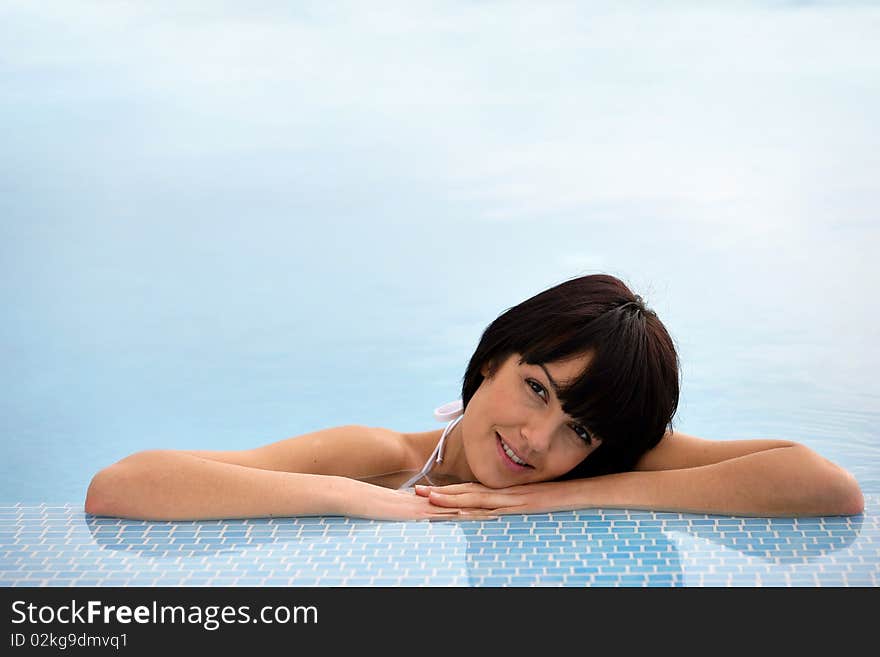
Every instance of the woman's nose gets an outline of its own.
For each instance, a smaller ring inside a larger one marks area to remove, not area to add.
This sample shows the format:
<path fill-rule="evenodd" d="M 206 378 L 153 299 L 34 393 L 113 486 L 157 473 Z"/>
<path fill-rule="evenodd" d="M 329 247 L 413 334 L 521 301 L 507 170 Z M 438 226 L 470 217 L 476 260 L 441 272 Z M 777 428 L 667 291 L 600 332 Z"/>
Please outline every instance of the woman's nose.
<path fill-rule="evenodd" d="M 530 451 L 537 452 L 544 452 L 548 450 L 552 440 L 554 430 L 555 419 L 548 417 L 537 418 L 526 427 L 523 431 L 523 435 L 526 443 Z"/>

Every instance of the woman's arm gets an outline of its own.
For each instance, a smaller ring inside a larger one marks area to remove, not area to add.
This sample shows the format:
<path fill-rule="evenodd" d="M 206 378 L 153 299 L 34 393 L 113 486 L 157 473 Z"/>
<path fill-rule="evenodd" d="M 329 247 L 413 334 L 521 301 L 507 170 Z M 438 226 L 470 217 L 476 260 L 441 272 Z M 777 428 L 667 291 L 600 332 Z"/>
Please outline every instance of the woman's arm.
<path fill-rule="evenodd" d="M 154 520 L 169 520 L 324 514 L 338 514 L 342 512 L 344 498 L 339 477 L 275 471 L 216 461 L 173 450 L 150 450 L 137 453 L 98 472 L 91 481 L 85 503 L 85 511 L 91 514 Z"/>
<path fill-rule="evenodd" d="M 384 519 L 412 519 L 443 518 L 458 514 L 458 510 L 433 507 L 426 499 L 358 481 L 352 478 L 377 467 L 399 465 L 398 443 L 388 434 L 366 427 L 349 426 L 325 430 L 286 440 L 252 450 L 220 452 L 199 451 L 149 450 L 134 454 L 98 472 L 91 481 L 85 503 L 85 511 L 91 514 L 154 520 L 169 520 L 309 515 L 344 515 Z"/>
<path fill-rule="evenodd" d="M 756 516 L 849 515 L 861 513 L 865 503 L 857 482 L 849 473 L 802 445 L 786 441 L 710 441 L 674 433 L 645 456 L 635 471 L 569 481 L 540 483 L 494 490 L 472 483 L 433 489 L 417 489 L 418 494 L 428 496 L 434 504 L 451 508 L 462 506 L 482 508 L 495 513 L 525 513 L 584 508 L 630 508 L 682 512 Z"/>

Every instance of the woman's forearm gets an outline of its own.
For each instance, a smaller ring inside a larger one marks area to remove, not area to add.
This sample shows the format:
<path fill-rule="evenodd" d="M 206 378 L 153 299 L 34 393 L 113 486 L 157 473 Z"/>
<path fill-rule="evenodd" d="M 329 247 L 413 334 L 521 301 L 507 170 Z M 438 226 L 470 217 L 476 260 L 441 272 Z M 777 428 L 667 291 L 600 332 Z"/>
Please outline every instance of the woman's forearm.
<path fill-rule="evenodd" d="M 339 477 L 267 470 L 220 462 L 169 450 L 150 450 L 133 455 L 97 473 L 89 486 L 84 510 L 91 514 L 151 520 L 174 520 L 309 515 L 336 515 L 344 513 L 343 504 L 346 494 L 344 488 L 349 480 Z"/>
<path fill-rule="evenodd" d="M 795 445 L 766 450 L 704 466 L 671 470 L 629 472 L 559 483 L 567 488 L 558 492 L 558 499 L 567 508 L 635 508 L 683 512 L 757 516 L 848 515 L 862 513 L 864 505 L 863 497 L 856 481 L 849 473 L 802 445 Z"/>

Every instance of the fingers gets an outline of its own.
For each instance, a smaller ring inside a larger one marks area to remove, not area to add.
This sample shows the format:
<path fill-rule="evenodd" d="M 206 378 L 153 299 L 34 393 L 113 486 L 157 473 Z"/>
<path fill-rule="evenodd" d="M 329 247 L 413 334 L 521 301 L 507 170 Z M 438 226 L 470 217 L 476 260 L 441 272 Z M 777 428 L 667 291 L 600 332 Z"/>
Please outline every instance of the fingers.
<path fill-rule="evenodd" d="M 470 512 L 477 511 L 494 515 L 501 513 L 515 513 L 522 512 L 523 503 L 515 496 L 493 493 L 467 493 L 453 494 L 441 493 L 435 490 L 430 492 L 429 499 L 431 504 L 439 507 L 456 508 L 464 512 Z"/>
<path fill-rule="evenodd" d="M 427 497 L 431 491 L 440 491 L 447 494 L 456 494 L 468 492 L 474 492 L 480 490 L 490 490 L 478 484 L 472 483 L 465 483 L 461 484 L 454 484 L 443 486 L 435 486 L 415 485 L 415 493 L 420 496 Z"/>
<path fill-rule="evenodd" d="M 434 515 L 447 516 L 451 516 L 456 515 L 461 509 L 447 507 L 448 508 L 444 508 L 435 506 L 426 512 Z"/>
<path fill-rule="evenodd" d="M 430 504 L 433 509 L 443 509 L 454 512 L 449 515 L 441 515 L 431 519 L 446 520 L 482 520 L 497 519 L 501 514 L 522 513 L 524 506 L 522 496 L 517 494 L 513 488 L 501 489 L 492 489 L 477 483 L 465 483 L 442 486 L 431 486 L 415 485 L 414 490 L 415 494 Z"/>
<path fill-rule="evenodd" d="M 469 503 L 464 497 L 474 497 L 471 495 L 462 494 L 454 495 L 440 492 L 436 490 L 429 490 L 427 496 L 431 504 L 443 507 L 454 507 L 458 508 L 467 507 L 473 508 L 482 506 L 478 504 Z"/>

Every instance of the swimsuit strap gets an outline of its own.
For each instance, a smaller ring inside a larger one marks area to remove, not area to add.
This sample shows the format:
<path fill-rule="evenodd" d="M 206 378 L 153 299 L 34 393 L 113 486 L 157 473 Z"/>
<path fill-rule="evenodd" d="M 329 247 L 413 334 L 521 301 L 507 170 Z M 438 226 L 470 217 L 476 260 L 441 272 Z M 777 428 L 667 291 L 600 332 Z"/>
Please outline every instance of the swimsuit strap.
<path fill-rule="evenodd" d="M 440 421 L 448 421 L 447 425 L 443 432 L 437 445 L 421 470 L 404 484 L 399 488 L 408 488 L 414 485 L 420 478 L 426 477 L 436 463 L 442 463 L 444 454 L 444 449 L 446 440 L 451 431 L 462 418 L 464 413 L 462 400 L 457 400 L 443 405 L 434 410 L 434 417 Z"/>
<path fill-rule="evenodd" d="M 439 421 L 446 421 L 454 419 L 462 415 L 464 411 L 463 408 L 463 403 L 461 399 L 445 404 L 434 410 L 434 417 Z"/>

